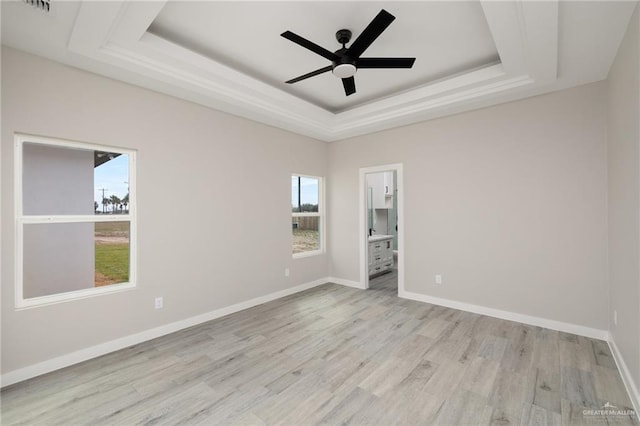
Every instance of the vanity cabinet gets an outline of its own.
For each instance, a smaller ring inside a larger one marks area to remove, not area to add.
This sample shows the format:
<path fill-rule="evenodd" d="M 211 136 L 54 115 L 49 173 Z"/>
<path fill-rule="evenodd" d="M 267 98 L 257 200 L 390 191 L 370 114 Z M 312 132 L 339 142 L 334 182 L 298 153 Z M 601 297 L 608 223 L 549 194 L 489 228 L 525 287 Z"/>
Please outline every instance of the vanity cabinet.
<path fill-rule="evenodd" d="M 393 236 L 375 236 L 371 237 L 368 244 L 369 248 L 368 253 L 368 272 L 370 276 L 389 271 L 393 268 L 394 264 L 392 242 Z"/>

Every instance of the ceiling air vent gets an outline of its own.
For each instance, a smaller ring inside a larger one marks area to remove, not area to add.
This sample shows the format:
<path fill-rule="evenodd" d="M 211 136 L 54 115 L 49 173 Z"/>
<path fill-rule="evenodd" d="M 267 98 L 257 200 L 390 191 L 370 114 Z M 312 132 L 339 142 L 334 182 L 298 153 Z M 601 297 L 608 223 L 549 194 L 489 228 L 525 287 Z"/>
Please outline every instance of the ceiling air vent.
<path fill-rule="evenodd" d="M 47 14 L 51 12 L 51 0 L 23 0 L 24 3 L 33 7 Z"/>

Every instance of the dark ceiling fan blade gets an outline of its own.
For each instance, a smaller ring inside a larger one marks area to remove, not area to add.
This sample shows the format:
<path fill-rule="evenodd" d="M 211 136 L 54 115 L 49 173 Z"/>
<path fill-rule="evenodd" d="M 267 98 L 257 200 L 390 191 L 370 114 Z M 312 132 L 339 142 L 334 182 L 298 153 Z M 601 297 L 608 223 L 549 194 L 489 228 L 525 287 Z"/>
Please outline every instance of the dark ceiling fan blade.
<path fill-rule="evenodd" d="M 356 61 L 357 68 L 412 68 L 416 58 L 361 58 Z"/>
<path fill-rule="evenodd" d="M 322 56 L 331 61 L 337 61 L 341 58 L 334 53 L 294 33 L 290 31 L 285 31 L 281 36 L 321 56 Z"/>
<path fill-rule="evenodd" d="M 346 96 L 348 96 L 356 92 L 355 85 L 355 80 L 353 76 L 348 78 L 343 78 L 342 80 L 345 91 Z"/>
<path fill-rule="evenodd" d="M 378 37 L 395 19 L 395 17 L 385 10 L 383 8 L 379 13 L 369 24 L 348 49 L 346 53 L 350 58 L 358 58 Z"/>
<path fill-rule="evenodd" d="M 332 70 L 332 65 L 325 67 L 300 76 L 285 82 L 285 83 L 290 84 L 292 84 L 300 81 Z"/>

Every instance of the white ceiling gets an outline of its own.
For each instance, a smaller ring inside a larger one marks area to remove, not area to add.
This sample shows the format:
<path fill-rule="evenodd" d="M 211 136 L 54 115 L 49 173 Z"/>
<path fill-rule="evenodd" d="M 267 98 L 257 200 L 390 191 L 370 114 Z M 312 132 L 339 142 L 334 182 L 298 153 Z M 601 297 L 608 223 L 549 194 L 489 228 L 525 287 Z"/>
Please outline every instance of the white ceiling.
<path fill-rule="evenodd" d="M 284 81 L 329 65 L 330 61 L 281 37 L 283 31 L 290 30 L 332 51 L 342 48 L 335 38 L 336 31 L 344 28 L 352 31 L 354 40 L 382 8 L 379 2 L 292 3 L 176 2 L 165 5 L 150 27 L 149 32 L 232 67 L 237 70 L 333 112 L 337 112 L 376 99 L 413 88 L 441 78 L 485 65 L 499 62 L 499 56 L 479 2 L 414 2 L 389 4 L 386 9 L 397 18 L 370 47 L 362 57 L 416 57 L 417 61 L 411 70 L 362 70 L 356 74 L 357 93 L 346 97 L 341 82 L 329 72 L 289 86 Z"/>
<path fill-rule="evenodd" d="M 65 2 L 53 0 L 52 13 L 45 14 L 20 1 L 2 1 L 2 44 L 248 118 L 327 141 L 331 141 L 605 79 L 637 2 L 480 1 L 476 2 L 391 1 L 315 2 L 152 2 L 99 1 Z M 332 51 L 340 47 L 333 36 L 341 28 L 351 29 L 355 38 L 383 7 L 397 18 L 362 56 L 416 56 L 413 70 L 359 70 L 356 76 L 357 93 L 346 98 L 340 82 L 330 72 L 290 86 L 282 82 L 326 65 L 328 61 L 278 35 L 288 29 Z"/>

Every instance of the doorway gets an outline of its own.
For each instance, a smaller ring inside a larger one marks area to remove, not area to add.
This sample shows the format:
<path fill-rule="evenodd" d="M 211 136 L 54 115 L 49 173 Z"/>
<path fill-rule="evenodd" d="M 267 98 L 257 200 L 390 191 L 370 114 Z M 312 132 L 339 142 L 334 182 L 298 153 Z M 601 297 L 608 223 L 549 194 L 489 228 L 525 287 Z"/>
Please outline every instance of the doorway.
<path fill-rule="evenodd" d="M 362 288 L 366 289 L 370 288 L 372 283 L 377 287 L 382 286 L 389 288 L 397 282 L 397 294 L 401 296 L 404 292 L 404 213 L 403 168 L 402 164 L 390 164 L 380 166 L 361 168 L 359 181 L 360 185 L 359 195 L 360 201 L 360 283 Z"/>

